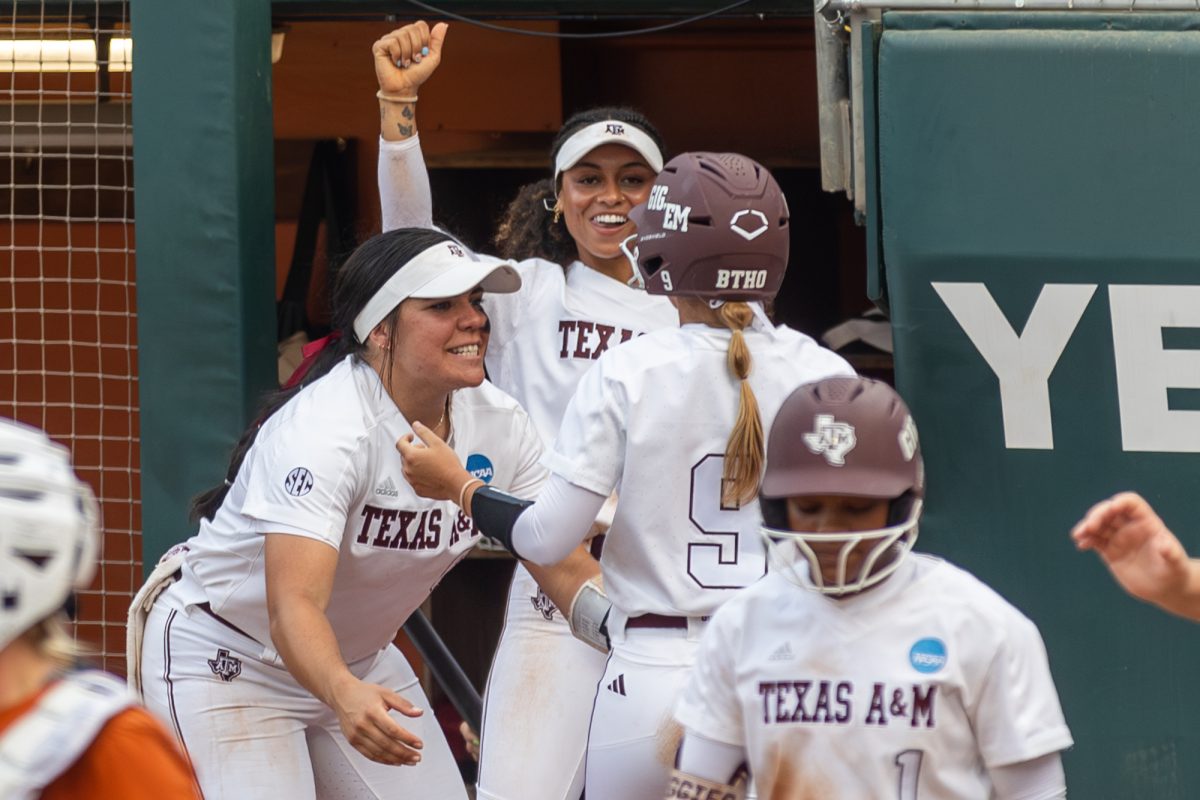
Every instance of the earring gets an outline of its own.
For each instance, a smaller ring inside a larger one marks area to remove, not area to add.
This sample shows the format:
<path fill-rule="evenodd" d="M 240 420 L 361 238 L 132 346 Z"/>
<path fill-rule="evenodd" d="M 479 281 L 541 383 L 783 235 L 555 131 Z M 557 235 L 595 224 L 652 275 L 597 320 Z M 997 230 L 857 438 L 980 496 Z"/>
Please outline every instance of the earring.
<path fill-rule="evenodd" d="M 562 210 L 560 206 L 556 205 L 554 209 L 552 220 L 553 224 L 558 224 L 562 215 Z"/>

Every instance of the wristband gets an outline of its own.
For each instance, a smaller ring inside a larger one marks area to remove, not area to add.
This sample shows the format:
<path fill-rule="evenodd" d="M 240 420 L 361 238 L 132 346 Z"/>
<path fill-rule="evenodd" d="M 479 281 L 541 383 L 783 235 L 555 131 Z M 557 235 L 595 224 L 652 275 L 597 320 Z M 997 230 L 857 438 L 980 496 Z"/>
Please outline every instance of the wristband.
<path fill-rule="evenodd" d="M 469 488 L 474 484 L 484 485 L 486 483 L 481 479 L 473 477 L 465 482 L 461 488 L 458 497 L 458 504 L 461 510 L 469 511 L 466 506 L 465 495 Z"/>
<path fill-rule="evenodd" d="M 386 93 L 380 89 L 375 96 L 379 99 L 387 102 L 400 103 L 415 103 L 419 100 L 417 96 L 405 96 Z"/>

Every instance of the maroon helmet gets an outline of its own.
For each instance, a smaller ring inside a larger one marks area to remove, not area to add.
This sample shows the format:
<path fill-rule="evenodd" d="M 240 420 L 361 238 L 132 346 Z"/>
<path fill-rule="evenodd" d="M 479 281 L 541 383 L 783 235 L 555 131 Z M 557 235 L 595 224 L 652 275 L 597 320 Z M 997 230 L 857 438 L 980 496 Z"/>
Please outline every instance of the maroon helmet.
<path fill-rule="evenodd" d="M 771 427 L 767 448 L 767 460 L 759 493 L 766 541 L 778 555 L 780 541 L 791 540 L 809 563 L 810 587 L 832 595 L 858 591 L 880 581 L 896 568 L 917 538 L 916 525 L 924 492 L 924 470 L 916 427 L 906 405 L 893 389 L 880 381 L 855 376 L 830 378 L 800 386 L 784 401 Z M 807 495 L 838 495 L 891 500 L 886 529 L 831 533 L 793 531 L 788 524 L 786 498 Z M 825 586 L 811 544 L 832 541 L 843 545 L 839 581 Z M 849 550 L 865 540 L 876 542 L 856 575 L 844 574 Z M 902 549 L 882 567 L 874 566 L 894 544 Z"/>
<path fill-rule="evenodd" d="M 732 301 L 773 299 L 781 284 L 787 267 L 789 246 L 788 209 L 782 192 L 772 175 L 758 163 L 740 154 L 695 152 L 678 155 L 663 167 L 646 201 L 629 212 L 638 229 L 635 268 L 649 294 L 684 295 Z"/>

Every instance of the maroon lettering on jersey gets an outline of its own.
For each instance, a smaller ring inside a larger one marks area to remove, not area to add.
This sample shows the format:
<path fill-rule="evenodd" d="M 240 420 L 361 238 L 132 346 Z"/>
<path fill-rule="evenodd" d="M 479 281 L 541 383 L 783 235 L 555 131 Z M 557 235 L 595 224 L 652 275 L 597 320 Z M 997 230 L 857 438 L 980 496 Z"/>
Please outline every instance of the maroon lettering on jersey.
<path fill-rule="evenodd" d="M 562 335 L 562 347 L 560 353 L 560 358 L 565 359 L 568 357 L 570 336 L 575 330 L 577 322 L 568 320 L 561 320 L 559 323 L 559 330 Z"/>
<path fill-rule="evenodd" d="M 370 537 L 371 523 L 378 518 L 383 513 L 383 509 L 369 505 L 364 505 L 361 513 L 364 518 L 362 528 L 360 533 L 356 540 L 359 544 L 366 544 Z"/>
<path fill-rule="evenodd" d="M 885 711 L 885 685 L 877 682 L 873 684 L 872 696 L 869 710 L 865 722 L 866 725 L 871 725 L 886 726 L 888 721 Z"/>
<path fill-rule="evenodd" d="M 561 338 L 560 359 L 583 359 L 592 360 L 597 359 L 614 344 L 625 342 L 643 333 L 636 331 L 586 320 L 559 320 L 558 328 Z M 619 343 L 612 340 L 619 329 L 620 333 Z"/>
<path fill-rule="evenodd" d="M 850 681 L 810 680 L 792 680 L 788 681 L 761 681 L 758 685 L 758 692 L 762 700 L 762 720 L 764 724 L 779 724 L 792 723 L 845 724 L 850 721 L 852 712 L 851 698 L 853 685 Z"/>
<path fill-rule="evenodd" d="M 592 353 L 592 358 L 597 359 L 602 353 L 608 349 L 609 344 L 609 340 L 617 328 L 612 326 L 596 323 L 595 328 L 598 338 L 598 342 Z"/>
<path fill-rule="evenodd" d="M 388 535 L 392 522 L 396 520 L 399 512 L 395 509 L 385 509 L 380 515 L 380 525 L 371 546 L 380 547 L 388 547 L 389 539 Z"/>
<path fill-rule="evenodd" d="M 471 518 L 460 509 L 456 515 L 450 528 L 449 535 L 449 542 L 450 546 L 457 544 L 463 534 L 471 530 L 473 524 Z"/>
<path fill-rule="evenodd" d="M 595 327 L 594 323 L 586 321 L 577 321 L 577 329 L 576 342 L 573 357 L 579 359 L 589 359 L 593 358 L 591 351 L 587 346 L 588 338 Z"/>
<path fill-rule="evenodd" d="M 408 530 L 417 516 L 417 512 L 408 510 L 401 510 L 399 513 L 399 529 L 396 535 L 388 545 L 389 549 L 407 549 L 409 540 Z"/>
<path fill-rule="evenodd" d="M 439 545 L 441 528 L 442 512 L 438 507 L 429 511 L 429 517 L 428 532 L 422 543 L 422 549 L 437 549 Z"/>
<path fill-rule="evenodd" d="M 913 685 L 911 727 L 919 727 L 921 718 L 925 717 L 925 727 L 934 727 L 934 702 L 938 685 L 929 685 L 923 693 L 921 685 Z"/>
<path fill-rule="evenodd" d="M 851 715 L 851 706 L 850 699 L 853 689 L 853 684 L 848 681 L 840 681 L 837 685 L 835 693 L 835 697 L 838 707 L 838 711 L 834 718 L 835 722 L 841 724 L 849 722 Z"/>

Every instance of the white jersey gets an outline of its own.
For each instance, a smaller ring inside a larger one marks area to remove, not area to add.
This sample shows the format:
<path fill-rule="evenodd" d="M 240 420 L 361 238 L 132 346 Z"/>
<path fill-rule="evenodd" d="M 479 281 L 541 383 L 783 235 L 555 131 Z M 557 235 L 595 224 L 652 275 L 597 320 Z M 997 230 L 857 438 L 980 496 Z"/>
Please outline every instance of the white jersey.
<path fill-rule="evenodd" d="M 604 354 L 582 380 L 566 412 L 558 437 L 544 460 L 549 468 L 570 482 L 603 496 L 617 489 L 620 498 L 601 559 L 606 590 L 616 613 L 631 616 L 649 613 L 683 616 L 710 615 L 731 593 L 761 577 L 765 569 L 764 549 L 756 532 L 759 520 L 757 502 L 738 508 L 720 507 L 724 451 L 739 408 L 740 387 L 725 363 L 732 331 L 691 323 L 680 328 L 653 332 Z M 845 360 L 795 330 L 756 327 L 744 333 L 752 358 L 751 383 L 766 431 L 783 401 L 798 385 L 836 375 L 854 374 Z"/>
<path fill-rule="evenodd" d="M 522 290 L 512 294 L 484 295 L 484 306 L 493 327 L 485 360 L 491 380 L 511 393 L 530 414 L 548 448 L 558 432 L 568 402 L 583 376 L 607 349 L 653 330 L 678 327 L 678 313 L 665 297 L 651 295 L 613 279 L 577 261 L 565 267 L 540 259 L 529 259 L 516 264 L 522 278 Z"/>
<path fill-rule="evenodd" d="M 557 434 L 567 403 L 583 375 L 606 349 L 652 330 L 678 327 L 678 313 L 666 297 L 650 295 L 592 269 L 577 260 L 566 267 L 537 258 L 523 260 L 516 265 L 523 281 L 520 291 L 509 294 L 486 294 L 483 303 L 492 325 L 486 360 L 490 380 L 516 398 L 533 420 L 547 447 Z M 378 179 L 384 231 L 402 227 L 433 227 L 428 180 L 417 136 L 399 142 L 380 140 Z"/>
<path fill-rule="evenodd" d="M 190 541 L 185 567 L 203 588 L 203 597 L 188 600 L 210 603 L 213 611 L 263 644 L 271 646 L 265 592 L 264 533 L 293 533 L 323 542 L 338 551 L 338 563 L 326 613 L 345 661 L 352 662 L 382 650 L 444 575 L 476 542 L 480 533 L 453 502 L 420 499 L 404 480 L 396 440 L 412 431 L 370 366 L 349 357 L 302 391 L 265 421 L 220 509 Z M 485 382 L 481 387 L 456 390 L 452 398 L 450 444 L 469 468 L 497 487 L 524 498 L 534 498 L 547 473 L 538 463 L 541 442 L 529 418 L 513 399 Z"/>
<path fill-rule="evenodd" d="M 928 555 L 910 554 L 894 575 L 868 592 L 838 600 L 801 588 L 776 571 L 720 608 L 706 630 L 690 682 L 677 704 L 677 719 L 692 733 L 744 748 L 762 797 L 832 797 L 910 800 L 981 800 L 992 796 L 988 770 L 1058 752 L 1072 744 L 1049 669 L 1045 648 L 1035 625 L 990 588 L 965 571 Z"/>

